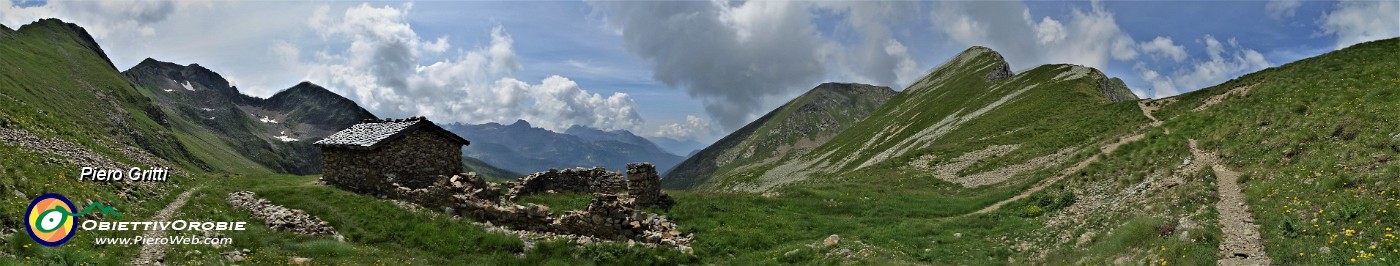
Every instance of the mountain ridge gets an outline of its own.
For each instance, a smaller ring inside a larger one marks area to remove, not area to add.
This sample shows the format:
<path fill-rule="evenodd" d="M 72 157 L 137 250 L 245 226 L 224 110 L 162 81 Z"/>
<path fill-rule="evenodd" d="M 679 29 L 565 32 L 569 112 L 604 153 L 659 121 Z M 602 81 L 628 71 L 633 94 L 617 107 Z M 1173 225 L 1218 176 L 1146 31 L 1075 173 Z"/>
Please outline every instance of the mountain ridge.
<path fill-rule="evenodd" d="M 121 73 L 157 103 L 178 116 L 182 124 L 200 125 L 198 127 L 180 126 L 184 130 L 203 137 L 195 138 L 211 147 L 219 147 L 221 142 L 244 156 L 275 171 L 299 174 L 318 173 L 321 166 L 319 151 L 309 143 L 366 119 L 377 118 L 350 100 L 308 82 L 302 82 L 267 99 L 248 96 L 229 83 L 221 74 L 197 64 L 183 65 L 148 58 Z"/>
<path fill-rule="evenodd" d="M 779 160 L 766 166 L 745 169 L 729 175 L 736 177 L 691 186 L 699 186 L 709 190 L 735 190 L 762 191 L 815 177 L 832 175 L 845 176 L 891 160 L 905 164 L 930 152 L 970 152 L 963 143 L 1014 143 L 1014 137 L 1031 138 L 1054 136 L 1055 143 L 1085 141 L 1081 137 L 1040 130 L 1021 131 L 1003 126 L 1003 121 L 1024 128 L 1058 128 L 1046 121 L 1059 120 L 1082 125 L 1082 129 L 1121 131 L 1121 123 L 1084 123 L 1107 117 L 1118 117 L 1108 120 L 1135 120 L 1131 105 L 1117 104 L 1112 97 L 1125 98 L 1126 87 L 1113 87 L 1113 80 L 1094 68 L 1064 64 L 1041 65 L 1021 73 L 1010 73 L 1009 65 L 997 51 L 975 45 L 960 53 L 875 109 L 867 116 L 801 156 L 789 158 L 760 157 L 755 160 Z M 1053 167 L 1057 161 L 1049 159 L 1064 157 L 1073 152 L 1063 144 L 1016 146 L 994 161 L 1030 160 L 1036 162 L 1029 170 Z M 987 163 L 976 163 L 945 176 L 963 176 Z M 1085 116 L 1092 119 L 1071 120 L 1078 116 Z M 979 120 L 999 122 L 978 124 Z M 938 147 L 957 147 L 953 151 Z"/>
<path fill-rule="evenodd" d="M 730 170 L 766 164 L 771 160 L 789 156 L 805 154 L 806 150 L 824 143 L 826 139 L 858 121 L 897 93 L 888 87 L 851 83 L 823 83 L 710 145 L 689 157 L 674 169 L 664 173 L 663 185 L 669 188 L 689 188 L 699 186 L 716 177 L 723 179 Z"/>

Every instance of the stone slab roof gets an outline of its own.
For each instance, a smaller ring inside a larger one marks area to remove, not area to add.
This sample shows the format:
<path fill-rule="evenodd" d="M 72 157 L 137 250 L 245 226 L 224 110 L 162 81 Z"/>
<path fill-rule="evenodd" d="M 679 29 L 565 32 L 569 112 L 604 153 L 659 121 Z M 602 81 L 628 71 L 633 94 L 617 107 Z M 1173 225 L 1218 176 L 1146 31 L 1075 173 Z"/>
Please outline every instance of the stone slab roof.
<path fill-rule="evenodd" d="M 468 141 L 457 135 L 440 127 L 423 117 L 413 117 L 404 119 L 368 120 L 342 130 L 314 143 L 317 146 L 324 148 L 338 148 L 362 150 L 374 150 L 385 144 L 402 137 L 415 130 L 429 130 L 441 134 L 450 139 L 463 145 L 470 145 Z"/>

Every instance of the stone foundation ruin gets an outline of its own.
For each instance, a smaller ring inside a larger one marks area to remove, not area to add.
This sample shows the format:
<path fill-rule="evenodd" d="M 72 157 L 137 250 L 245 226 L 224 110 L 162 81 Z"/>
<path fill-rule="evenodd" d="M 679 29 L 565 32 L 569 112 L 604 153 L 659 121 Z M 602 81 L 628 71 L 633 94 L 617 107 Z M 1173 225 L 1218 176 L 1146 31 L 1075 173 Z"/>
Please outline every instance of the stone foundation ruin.
<path fill-rule="evenodd" d="M 432 184 L 418 188 L 412 188 L 396 183 L 390 183 L 386 197 L 413 203 L 427 208 L 515 229 L 566 235 L 586 236 L 603 240 L 640 242 L 649 245 L 660 245 L 689 250 L 688 244 L 693 241 L 693 234 L 681 235 L 675 223 L 662 216 L 642 211 L 643 207 L 669 209 L 676 202 L 660 191 L 660 181 L 654 166 L 647 164 L 629 164 L 626 178 L 620 173 L 607 171 L 600 167 L 557 170 L 535 173 L 520 179 L 499 184 L 490 184 L 473 172 L 450 176 L 438 176 Z M 595 196 L 584 210 L 570 211 L 558 216 L 553 215 L 548 207 L 535 204 L 520 205 L 510 202 L 523 196 L 544 193 L 558 193 L 562 192 L 591 193 Z"/>

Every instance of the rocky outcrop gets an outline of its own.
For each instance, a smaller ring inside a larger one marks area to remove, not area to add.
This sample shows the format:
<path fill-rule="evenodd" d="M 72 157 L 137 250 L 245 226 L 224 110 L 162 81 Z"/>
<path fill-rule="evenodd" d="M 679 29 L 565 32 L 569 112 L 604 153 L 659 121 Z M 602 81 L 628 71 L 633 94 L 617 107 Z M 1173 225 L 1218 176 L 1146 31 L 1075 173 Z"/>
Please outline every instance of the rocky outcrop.
<path fill-rule="evenodd" d="M 226 200 L 235 208 L 249 211 L 253 216 L 263 220 L 268 227 L 274 230 L 291 232 L 299 234 L 316 236 L 321 235 L 338 235 L 334 228 L 326 222 L 299 209 L 292 209 L 273 204 L 266 200 L 256 197 L 255 193 L 247 191 L 229 193 Z"/>
<path fill-rule="evenodd" d="M 1106 98 L 1115 103 L 1125 101 L 1134 101 L 1139 99 L 1121 79 L 1114 77 L 1115 78 L 1107 79 L 1100 83 L 1099 88 L 1100 92 L 1102 92 Z"/>
<path fill-rule="evenodd" d="M 986 81 L 996 81 L 1010 77 L 1014 75 L 1010 69 L 1009 65 L 999 53 L 992 52 L 998 63 L 993 70 L 986 74 Z"/>

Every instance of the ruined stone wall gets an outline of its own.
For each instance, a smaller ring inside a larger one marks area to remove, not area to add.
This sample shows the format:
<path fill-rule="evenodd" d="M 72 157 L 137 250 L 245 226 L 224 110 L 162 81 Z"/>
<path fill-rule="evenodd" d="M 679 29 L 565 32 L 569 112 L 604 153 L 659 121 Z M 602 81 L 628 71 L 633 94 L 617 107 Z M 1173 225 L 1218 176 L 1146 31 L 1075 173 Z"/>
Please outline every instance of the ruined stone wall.
<path fill-rule="evenodd" d="M 642 208 L 661 207 L 669 210 L 670 204 L 662 204 L 664 194 L 662 194 L 660 189 L 661 185 L 660 178 L 654 166 L 650 164 L 627 164 L 627 185 L 628 193 L 636 200 L 636 204 Z M 669 196 L 665 197 L 669 201 Z"/>
<path fill-rule="evenodd" d="M 627 184 L 622 175 L 615 172 L 610 172 L 600 166 L 592 168 L 584 168 L 557 170 L 552 169 L 548 171 L 535 173 L 522 178 L 512 184 L 515 189 L 509 193 L 508 198 L 512 200 L 529 195 L 543 193 L 561 193 L 565 192 L 586 193 L 619 193 L 627 190 Z"/>
<path fill-rule="evenodd" d="M 322 179 L 328 183 L 355 192 L 378 195 L 388 193 L 394 183 L 410 188 L 421 188 L 433 183 L 438 175 L 462 172 L 461 146 L 442 135 L 426 130 L 415 130 L 401 138 L 390 142 L 375 150 L 355 150 L 335 148 L 322 148 L 324 162 Z"/>
<path fill-rule="evenodd" d="M 687 249 L 694 235 L 681 235 L 675 223 L 661 216 L 641 211 L 632 195 L 615 193 L 597 193 L 586 209 L 581 211 L 573 211 L 557 216 L 552 215 L 548 207 L 534 204 L 520 205 L 501 200 L 503 194 L 500 186 L 491 186 L 473 172 L 450 177 L 438 176 L 431 185 L 421 188 L 409 188 L 396 185 L 389 197 L 414 203 L 432 209 L 518 230 L 593 237 L 600 239 L 618 241 L 634 241 L 650 245 L 662 245 Z M 603 177 L 616 176 L 617 183 L 622 184 L 620 175 L 598 168 L 571 172 L 566 175 L 562 171 L 542 172 L 531 176 L 576 177 Z M 568 183 L 553 184 L 543 181 L 556 179 L 543 178 L 531 187 L 585 188 L 581 179 L 565 179 Z M 636 167 L 639 176 L 645 175 L 656 176 L 654 168 Z M 656 198 L 669 198 L 655 190 Z M 627 190 L 616 186 L 610 187 L 617 190 Z M 658 183 L 649 187 L 660 188 Z"/>
<path fill-rule="evenodd" d="M 668 208 L 675 202 L 660 191 L 660 178 L 651 164 L 629 164 L 626 179 L 621 174 L 601 168 L 553 170 L 532 174 L 520 180 L 492 186 L 474 172 L 450 176 L 423 174 L 453 168 L 444 166 L 445 161 L 426 156 L 442 156 L 456 159 L 455 170 L 460 171 L 460 153 L 451 156 L 438 152 L 443 150 L 431 135 L 419 134 L 409 136 L 377 151 L 329 149 L 324 152 L 327 172 L 323 177 L 327 182 L 356 192 L 379 195 L 409 202 L 450 215 L 458 215 L 515 229 L 566 235 L 584 236 L 616 241 L 634 241 L 649 245 L 664 245 L 688 250 L 694 235 L 681 235 L 676 224 L 662 216 L 641 211 L 641 208 L 659 207 Z M 507 201 L 523 195 L 560 192 L 594 193 L 595 197 L 584 211 L 572 211 L 555 217 L 546 206 L 533 204 L 519 205 Z"/>

